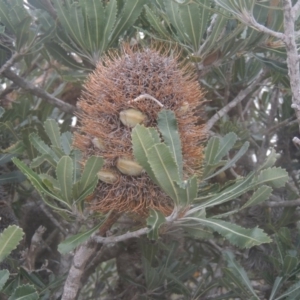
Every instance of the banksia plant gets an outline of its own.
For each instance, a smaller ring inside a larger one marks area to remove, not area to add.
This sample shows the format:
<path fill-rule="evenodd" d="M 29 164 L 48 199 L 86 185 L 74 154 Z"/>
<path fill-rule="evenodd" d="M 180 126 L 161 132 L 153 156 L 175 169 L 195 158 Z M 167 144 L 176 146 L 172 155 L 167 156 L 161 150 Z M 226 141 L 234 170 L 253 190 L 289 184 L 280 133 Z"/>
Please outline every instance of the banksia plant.
<path fill-rule="evenodd" d="M 74 136 L 74 145 L 81 150 L 86 158 L 92 155 L 102 156 L 105 161 L 104 167 L 98 174 L 99 182 L 95 195 L 94 209 L 103 212 L 111 210 L 122 212 L 127 211 L 143 214 L 152 208 L 167 214 L 173 210 L 173 201 L 158 185 L 153 182 L 134 157 L 132 146 L 132 129 L 138 124 L 148 127 L 157 128 L 157 121 L 158 113 L 163 109 L 172 110 L 176 116 L 181 144 L 183 161 L 183 179 L 188 178 L 191 174 L 200 174 L 203 157 L 203 150 L 200 143 L 205 137 L 205 131 L 202 125 L 197 125 L 196 109 L 202 103 L 203 93 L 199 86 L 196 77 L 187 66 L 183 67 L 176 57 L 171 57 L 166 51 L 150 49 L 134 49 L 126 45 L 122 49 L 121 54 L 111 53 L 102 60 L 87 80 L 83 94 L 78 103 L 80 109 L 78 129 Z"/>

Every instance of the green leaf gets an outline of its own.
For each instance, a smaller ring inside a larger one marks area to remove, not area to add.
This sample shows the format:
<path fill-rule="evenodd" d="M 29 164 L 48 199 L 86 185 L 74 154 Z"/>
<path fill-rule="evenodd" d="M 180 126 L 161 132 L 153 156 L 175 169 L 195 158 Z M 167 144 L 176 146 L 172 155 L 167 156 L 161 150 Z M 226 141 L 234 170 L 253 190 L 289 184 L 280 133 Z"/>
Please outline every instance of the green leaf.
<path fill-rule="evenodd" d="M 29 136 L 29 139 L 34 148 L 40 152 L 40 154 L 45 154 L 49 155 L 56 161 L 58 161 L 58 157 L 54 151 L 35 133 L 31 133 Z"/>
<path fill-rule="evenodd" d="M 5 173 L 0 175 L 0 185 L 15 183 L 19 183 L 25 180 L 27 178 L 19 171 L 13 171 L 11 172 Z"/>
<path fill-rule="evenodd" d="M 28 285 L 22 285 L 17 287 L 13 294 L 10 296 L 8 300 L 35 300 L 39 299 L 38 293 L 37 292 L 34 286 L 32 285 L 26 284 Z"/>
<path fill-rule="evenodd" d="M 0 235 L 0 262 L 4 260 L 18 245 L 21 240 L 22 240 L 24 233 L 21 228 L 15 225 L 11 225 L 13 226 L 8 226 Z"/>
<path fill-rule="evenodd" d="M 59 186 L 60 186 L 61 194 L 64 200 L 65 201 L 71 205 L 72 204 L 72 200 L 73 192 L 72 194 L 73 178 L 73 163 L 72 159 L 68 156 L 63 156 L 59 161 L 57 165 L 56 172 L 56 174 Z"/>
<path fill-rule="evenodd" d="M 273 189 L 272 188 L 265 185 L 259 187 L 253 194 L 249 200 L 240 208 L 243 209 L 250 206 L 256 205 L 261 203 L 269 198 L 271 194 Z"/>
<path fill-rule="evenodd" d="M 82 176 L 80 180 L 80 187 L 81 193 L 85 191 L 90 185 L 94 183 L 95 179 L 96 177 L 97 179 L 97 174 L 103 166 L 104 162 L 103 158 L 98 156 L 92 156 L 90 157 L 89 157 L 86 163 L 83 171 Z"/>
<path fill-rule="evenodd" d="M 48 174 L 39 174 L 39 176 L 44 184 L 48 187 L 47 188 L 53 192 L 59 192 L 60 194 L 60 187 L 58 181 Z"/>
<path fill-rule="evenodd" d="M 290 288 L 279 297 L 275 298 L 275 300 L 281 300 L 279 299 L 289 300 L 293 300 L 298 299 L 298 298 L 300 295 L 300 283 L 298 280 L 296 283 L 291 286 L 290 287 Z"/>
<path fill-rule="evenodd" d="M 137 124 L 133 129 L 132 132 L 132 136 L 133 152 L 134 156 L 137 161 L 144 169 L 152 180 L 157 184 L 158 184 L 158 182 L 151 167 L 149 162 L 148 161 L 148 151 L 155 143 L 155 139 L 159 141 L 160 143 L 160 140 L 157 131 L 153 128 L 146 128 L 142 125 Z"/>
<path fill-rule="evenodd" d="M 111 37 L 111 34 L 115 23 L 117 18 L 117 1 L 115 0 L 110 0 L 105 9 L 105 20 L 104 25 L 102 30 L 102 38 L 101 43 L 100 54 L 107 50 Z"/>
<path fill-rule="evenodd" d="M 30 165 L 31 168 L 36 168 L 38 167 L 45 162 L 48 162 L 52 167 L 56 167 L 56 161 L 48 154 L 42 154 L 42 155 L 37 157 L 33 159 Z"/>
<path fill-rule="evenodd" d="M 59 148 L 63 148 L 61 147 L 60 134 L 60 130 L 57 121 L 56 121 L 52 119 L 47 119 L 44 123 L 44 127 L 47 134 L 53 146 Z"/>
<path fill-rule="evenodd" d="M 259 299 L 252 286 L 251 282 L 248 277 L 246 272 L 242 266 L 240 266 L 234 258 L 234 255 L 230 252 L 225 250 L 223 254 L 228 264 L 229 271 L 233 273 L 251 293 L 255 298 L 259 300 Z"/>
<path fill-rule="evenodd" d="M 216 160 L 217 159 L 215 159 L 219 151 L 220 147 L 220 139 L 217 137 L 212 137 L 208 142 L 208 143 L 205 149 L 205 160 L 207 165 L 213 165 Z"/>
<path fill-rule="evenodd" d="M 163 24 L 162 20 L 160 20 L 157 16 L 154 11 L 152 11 L 146 4 L 145 7 L 146 17 L 151 26 L 152 27 L 158 32 L 160 36 L 166 39 L 170 39 L 170 33 L 168 32 Z"/>
<path fill-rule="evenodd" d="M 263 243 L 267 243 L 271 242 L 270 237 L 266 234 L 262 230 L 258 228 L 248 229 L 242 227 L 228 222 L 210 218 L 210 219 L 197 218 L 185 217 L 184 220 L 193 220 L 210 228 L 217 232 L 227 239 L 230 243 L 241 248 L 249 248 Z"/>
<path fill-rule="evenodd" d="M 8 279 L 10 274 L 8 270 L 0 270 L 0 292 L 1 292 L 4 286 Z"/>
<path fill-rule="evenodd" d="M 179 203 L 180 201 L 181 206 L 185 207 L 193 202 L 194 200 L 197 196 L 198 189 L 197 178 L 195 175 L 184 182 L 179 190 Z"/>
<path fill-rule="evenodd" d="M 70 153 L 72 149 L 72 133 L 70 132 L 63 132 L 60 138 L 61 142 L 61 145 L 63 150 L 66 155 L 70 155 Z"/>
<path fill-rule="evenodd" d="M 218 163 L 224 156 L 228 154 L 228 153 L 232 148 L 236 142 L 237 138 L 237 136 L 235 133 L 231 132 L 227 134 L 220 140 L 220 145 L 218 151 L 215 156 L 214 160 L 214 164 Z"/>
<path fill-rule="evenodd" d="M 200 8 L 198 4 L 191 2 L 178 6 L 182 23 L 185 30 L 185 34 L 188 36 L 193 48 L 194 52 L 200 51 L 198 50 L 202 42 L 203 37 L 207 29 L 208 22 L 210 18 L 211 13 L 210 9 L 204 8 L 210 6 L 210 1 L 206 0 L 202 0 L 202 7 Z"/>
<path fill-rule="evenodd" d="M 5 112 L 5 109 L 4 108 L 0 106 L 0 119 L 2 117 Z"/>
<path fill-rule="evenodd" d="M 270 153 L 267 157 L 264 163 L 260 166 L 258 170 L 260 171 L 264 169 L 269 169 L 267 168 L 273 167 L 273 166 L 280 155 L 275 152 L 274 148 L 271 148 L 271 152 Z"/>
<path fill-rule="evenodd" d="M 109 46 L 111 46 L 116 40 L 120 38 L 121 35 L 131 27 L 139 16 L 143 8 L 143 7 L 147 2 L 147 0 L 132 0 L 128 1 L 128 0 L 123 2 L 123 7 L 121 15 L 118 16 L 118 19 L 114 28 L 111 35 L 111 38 Z"/>
<path fill-rule="evenodd" d="M 273 300 L 276 294 L 280 289 L 283 283 L 283 277 L 279 277 L 277 276 L 273 284 L 271 293 L 269 299 L 269 300 Z"/>
<path fill-rule="evenodd" d="M 70 237 L 69 237 L 58 245 L 58 251 L 62 254 L 66 254 L 68 253 L 77 247 L 81 244 L 89 239 L 93 233 L 95 233 L 104 222 L 106 220 L 105 218 L 102 222 L 91 229 L 85 232 L 74 235 Z"/>
<path fill-rule="evenodd" d="M 164 142 L 170 149 L 174 159 L 178 167 L 180 180 L 182 180 L 183 172 L 182 167 L 183 169 L 183 162 L 180 137 L 178 131 L 177 121 L 174 112 L 170 110 L 161 110 L 158 114 L 158 127 L 163 137 L 164 141 Z"/>
<path fill-rule="evenodd" d="M 52 198 L 57 200 L 65 205 L 72 211 L 72 209 L 70 205 L 63 200 L 62 200 L 60 196 L 58 198 L 57 194 L 51 192 L 44 183 L 43 183 L 41 178 L 21 161 L 16 158 L 12 159 L 12 160 L 17 167 L 23 172 L 30 181 L 35 188 L 42 196 L 44 200 L 47 200 L 43 196 L 46 195 Z M 48 202 L 46 203 L 52 207 L 55 207 Z"/>
<path fill-rule="evenodd" d="M 283 267 L 282 271 L 286 276 L 290 274 L 298 265 L 299 262 L 297 258 L 298 257 L 287 255 L 284 258 Z"/>
<path fill-rule="evenodd" d="M 148 218 L 147 219 L 147 226 L 149 227 L 148 238 L 151 240 L 157 240 L 159 236 L 159 229 L 161 225 L 165 223 L 166 220 L 164 215 L 159 211 L 158 211 L 151 209 L 150 208 L 150 213 Z"/>
<path fill-rule="evenodd" d="M 284 169 L 280 168 L 272 167 L 274 168 L 269 168 L 261 171 L 256 180 L 257 182 L 257 184 L 268 184 L 275 188 L 279 188 L 284 186 L 288 179 L 288 174 Z"/>
<path fill-rule="evenodd" d="M 162 144 L 157 144 L 148 150 L 148 160 L 155 176 L 157 181 L 162 189 L 171 197 L 177 206 L 181 203 L 180 202 L 178 191 L 179 186 L 177 182 L 180 182 L 178 167 L 170 151 L 169 147 L 161 143 Z"/>
<path fill-rule="evenodd" d="M 226 170 L 231 167 L 245 154 L 249 147 L 250 142 L 245 142 L 243 145 L 232 159 L 227 162 L 225 166 L 221 168 L 216 172 L 213 174 L 209 176 L 204 178 L 204 180 L 207 180 Z"/>
<path fill-rule="evenodd" d="M 246 178 L 239 180 L 238 180 L 232 185 L 225 189 L 221 192 L 215 195 L 214 195 L 209 199 L 205 201 L 201 201 L 201 203 L 194 208 L 189 211 L 189 214 L 201 209 L 221 204 L 236 198 L 253 188 L 255 187 L 252 184 L 253 179 L 255 172 L 251 172 Z M 201 198 L 197 198 L 197 200 L 201 200 Z"/>

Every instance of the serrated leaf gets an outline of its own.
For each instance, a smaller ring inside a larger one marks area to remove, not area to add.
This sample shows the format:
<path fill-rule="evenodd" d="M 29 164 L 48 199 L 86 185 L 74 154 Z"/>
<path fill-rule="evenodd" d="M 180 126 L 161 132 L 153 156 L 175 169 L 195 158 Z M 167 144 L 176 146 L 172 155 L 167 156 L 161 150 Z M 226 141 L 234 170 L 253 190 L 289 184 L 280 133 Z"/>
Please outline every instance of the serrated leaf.
<path fill-rule="evenodd" d="M 56 168 L 56 174 L 59 186 L 60 186 L 61 194 L 64 200 L 71 205 L 72 204 L 72 200 L 73 192 L 72 194 L 73 172 L 73 163 L 72 159 L 68 156 L 63 156 L 59 161 Z"/>
<path fill-rule="evenodd" d="M 183 172 L 182 167 L 183 169 L 183 162 L 181 146 L 181 142 L 178 130 L 177 122 L 174 111 L 169 110 L 161 110 L 158 114 L 158 127 L 163 137 L 164 141 L 164 142 L 170 149 L 173 156 L 178 167 L 180 180 L 182 180 Z"/>
<path fill-rule="evenodd" d="M 298 298 L 300 295 L 300 283 L 299 281 L 297 282 L 291 286 L 289 288 L 287 291 L 280 295 L 281 296 L 274 299 L 276 300 L 281 300 L 279 299 L 289 300 L 293 300 L 298 299 Z"/>
<path fill-rule="evenodd" d="M 234 145 L 235 144 L 237 139 L 237 135 L 235 133 L 231 132 L 227 134 L 220 140 L 220 145 L 218 151 L 215 156 L 214 160 L 214 164 L 218 163 L 224 156 L 228 154 L 229 150 L 231 150 Z"/>
<path fill-rule="evenodd" d="M 5 109 L 4 108 L 0 106 L 0 119 L 2 117 L 5 112 Z"/>
<path fill-rule="evenodd" d="M 56 163 L 54 159 L 48 154 L 43 154 L 33 159 L 30 165 L 31 168 L 36 168 L 38 167 L 45 162 L 48 162 L 52 167 L 56 167 Z"/>
<path fill-rule="evenodd" d="M 221 168 L 216 172 L 213 174 L 209 176 L 204 178 L 204 180 L 207 180 L 217 175 L 233 166 L 246 152 L 248 150 L 249 146 L 250 143 L 248 141 L 243 144 L 243 145 L 231 160 L 228 161 L 225 166 Z"/>
<path fill-rule="evenodd" d="M 45 154 L 49 155 L 56 161 L 58 161 L 58 157 L 54 151 L 35 133 L 32 133 L 29 135 L 29 139 L 34 148 L 40 152 L 40 154 Z"/>
<path fill-rule="evenodd" d="M 13 294 L 7 299 L 9 300 L 35 300 L 39 299 L 38 293 L 37 292 L 34 286 L 32 285 L 26 284 L 28 285 L 22 285 L 17 287 Z"/>
<path fill-rule="evenodd" d="M 119 39 L 122 34 L 131 27 L 139 16 L 143 8 L 144 4 L 146 4 L 148 0 L 133 0 L 129 1 L 124 1 L 122 11 L 118 18 L 111 35 L 109 46 L 113 44 L 117 39 Z"/>
<path fill-rule="evenodd" d="M 262 230 L 258 228 L 248 229 L 242 227 L 225 221 L 210 218 L 206 219 L 197 218 L 185 217 L 186 220 L 192 220 L 210 228 L 217 232 L 227 239 L 230 243 L 241 248 L 249 248 L 253 246 L 271 242 L 270 237 Z"/>
<path fill-rule="evenodd" d="M 49 43 L 45 43 L 45 47 L 46 49 L 49 53 L 52 56 L 61 63 L 68 67 L 69 67 L 73 69 L 88 69 L 84 67 L 76 61 L 72 57 L 69 52 L 68 52 L 58 44 L 54 42 Z"/>
<path fill-rule="evenodd" d="M 97 174 L 103 166 L 104 162 L 103 158 L 98 156 L 92 156 L 90 157 L 89 157 L 86 163 L 83 171 L 82 176 L 80 180 L 80 187 L 81 193 L 85 191 L 95 180 L 96 177 L 97 179 Z"/>
<path fill-rule="evenodd" d="M 253 179 L 255 172 L 251 172 L 245 179 L 239 180 L 234 184 L 228 187 L 221 192 L 216 195 L 214 195 L 209 199 L 205 201 L 203 201 L 198 205 L 194 208 L 190 210 L 188 214 L 192 214 L 196 211 L 201 210 L 201 209 L 221 204 L 236 198 L 241 195 L 253 188 L 255 187 L 252 184 Z"/>
<path fill-rule="evenodd" d="M 271 148 L 271 152 L 270 153 L 267 157 L 264 163 L 260 166 L 258 170 L 260 171 L 264 169 L 269 169 L 267 168 L 273 167 L 273 166 L 280 155 L 275 152 L 274 148 Z"/>
<path fill-rule="evenodd" d="M 96 177 L 86 188 L 84 191 L 80 190 L 80 195 L 75 199 L 74 197 L 74 199 L 76 203 L 80 202 L 85 199 L 85 198 L 93 193 L 98 183 L 98 178 Z M 78 189 L 77 185 L 75 188 Z M 79 181 L 79 185 L 80 187 L 80 183 Z"/>
<path fill-rule="evenodd" d="M 188 39 L 187 38 L 184 32 L 182 23 L 180 19 L 179 10 L 178 4 L 174 1 L 164 0 L 164 4 L 166 13 L 168 17 L 168 18 L 176 30 L 178 36 L 182 41 L 186 41 Z"/>
<path fill-rule="evenodd" d="M 149 227 L 149 231 L 147 235 L 150 240 L 157 240 L 159 235 L 159 229 L 161 225 L 165 223 L 166 220 L 165 217 L 160 211 L 155 211 L 157 210 L 150 209 L 150 213 L 148 218 L 147 219 L 147 226 Z"/>
<path fill-rule="evenodd" d="M 56 192 L 54 191 L 60 192 L 60 187 L 58 181 L 48 174 L 39 174 L 39 176 L 44 184 L 48 187 L 47 188 L 53 192 Z"/>
<path fill-rule="evenodd" d="M 61 148 L 60 135 L 60 130 L 56 120 L 50 119 L 49 119 L 44 122 L 44 127 L 47 134 L 50 139 L 51 142 L 54 147 Z"/>
<path fill-rule="evenodd" d="M 233 254 L 231 252 L 227 251 L 226 250 L 223 254 L 228 264 L 229 271 L 233 273 L 242 283 L 247 289 L 247 291 L 250 291 L 251 293 L 255 298 L 255 299 L 259 299 L 252 286 L 251 282 L 248 277 L 246 272 L 242 266 L 238 264 L 238 263 L 234 258 Z"/>
<path fill-rule="evenodd" d="M 23 230 L 19 227 L 15 225 L 11 225 L 13 226 L 9 226 L 5 229 L 3 231 L 0 235 L 0 262 L 4 260 L 18 245 L 19 243 L 22 239 L 24 234 Z"/>
<path fill-rule="evenodd" d="M 0 154 L 0 166 L 2 166 L 8 162 L 12 160 L 11 159 L 16 155 L 14 154 Z"/>
<path fill-rule="evenodd" d="M 1 291 L 2 290 L 10 275 L 9 271 L 7 270 L 0 270 L 0 293 Z"/>
<path fill-rule="evenodd" d="M 70 154 L 72 147 L 72 133 L 70 132 L 63 132 L 60 138 L 61 145 L 63 150 L 66 155 L 70 155 Z"/>
<path fill-rule="evenodd" d="M 265 185 L 259 187 L 253 194 L 249 200 L 241 207 L 241 209 L 261 203 L 269 198 L 271 194 L 273 189 L 272 188 Z"/>
<path fill-rule="evenodd" d="M 215 160 L 215 158 L 220 148 L 220 139 L 217 137 L 212 137 L 208 142 L 208 143 L 205 149 L 205 160 L 207 165 L 213 165 Z M 205 174 L 205 171 L 204 172 Z"/>
<path fill-rule="evenodd" d="M 283 283 L 283 277 L 279 277 L 277 276 L 273 284 L 271 293 L 269 299 L 269 300 L 273 300 L 276 294 L 280 289 Z"/>
<path fill-rule="evenodd" d="M 3 150 L 4 153 L 17 154 L 22 154 L 26 149 L 25 145 L 23 141 L 19 141 L 15 143 L 16 144 L 11 145 L 7 148 Z"/>
<path fill-rule="evenodd" d="M 261 171 L 256 180 L 257 184 L 268 184 L 275 188 L 279 188 L 284 186 L 288 179 L 288 174 L 284 169 L 280 168 L 272 167 L 274 168 L 269 168 Z"/>
<path fill-rule="evenodd" d="M 179 194 L 180 204 L 184 207 L 192 203 L 196 197 L 197 195 L 198 189 L 197 178 L 195 175 L 184 182 L 180 189 Z M 182 192 L 180 191 L 183 190 Z"/>
<path fill-rule="evenodd" d="M 163 24 L 162 20 L 160 20 L 153 10 L 151 10 L 146 4 L 145 7 L 146 17 L 151 26 L 157 31 L 160 36 L 166 38 L 166 39 L 170 39 L 170 33 L 168 32 Z"/>
<path fill-rule="evenodd" d="M 0 175 L 0 185 L 2 185 L 12 183 L 18 183 L 24 181 L 26 179 L 25 175 L 24 175 L 19 171 L 11 171 L 13 172 L 5 173 Z"/>
<path fill-rule="evenodd" d="M 23 162 L 16 158 L 12 159 L 12 160 L 17 167 L 21 170 L 36 189 L 42 196 L 46 195 L 52 198 L 57 200 L 68 207 L 71 211 L 72 210 L 70 205 L 63 200 L 54 193 L 50 191 L 49 190 L 42 181 L 40 177 L 33 171 L 23 163 Z M 55 207 L 56 206 L 50 205 L 51 207 Z M 45 197 L 42 198 L 45 200 Z M 47 200 L 47 204 L 49 203 Z"/>
<path fill-rule="evenodd" d="M 137 161 L 144 169 L 152 180 L 157 184 L 158 184 L 158 182 L 151 167 L 149 162 L 148 161 L 148 151 L 155 143 L 155 138 L 159 140 L 160 143 L 159 137 L 157 131 L 153 128 L 146 128 L 142 125 L 137 124 L 133 129 L 132 132 L 132 136 L 133 152 L 134 156 Z"/>
<path fill-rule="evenodd" d="M 298 257 L 287 255 L 284 257 L 283 268 L 282 270 L 285 275 L 289 275 L 298 265 L 299 262 L 297 258 Z"/>
<path fill-rule="evenodd" d="M 170 151 L 169 147 L 161 143 L 162 144 L 157 144 L 148 150 L 148 160 L 152 170 L 159 185 L 173 200 L 177 206 L 181 203 L 180 202 L 178 190 L 179 186 L 178 186 L 177 182 L 180 182 L 178 167 Z"/>
<path fill-rule="evenodd" d="M 102 39 L 101 44 L 100 53 L 103 53 L 107 48 L 109 44 L 111 38 L 111 34 L 116 21 L 117 15 L 117 1 L 115 0 L 110 0 L 108 4 L 106 5 L 105 10 L 105 26 L 103 27 L 102 34 Z"/>
<path fill-rule="evenodd" d="M 70 237 L 69 237 L 58 245 L 58 251 L 62 254 L 66 254 L 68 253 L 77 247 L 81 244 L 89 239 L 93 233 L 95 233 L 104 222 L 107 219 L 104 219 L 101 223 L 96 225 L 96 226 L 89 230 L 85 232 L 74 235 Z"/>
<path fill-rule="evenodd" d="M 210 17 L 211 13 L 210 9 L 206 9 L 210 6 L 209 0 L 202 0 L 202 7 L 200 8 L 198 4 L 190 2 L 186 4 L 180 5 L 178 6 L 182 23 L 185 29 L 185 33 L 189 38 L 191 42 L 194 52 L 198 51 L 207 28 L 207 24 Z"/>

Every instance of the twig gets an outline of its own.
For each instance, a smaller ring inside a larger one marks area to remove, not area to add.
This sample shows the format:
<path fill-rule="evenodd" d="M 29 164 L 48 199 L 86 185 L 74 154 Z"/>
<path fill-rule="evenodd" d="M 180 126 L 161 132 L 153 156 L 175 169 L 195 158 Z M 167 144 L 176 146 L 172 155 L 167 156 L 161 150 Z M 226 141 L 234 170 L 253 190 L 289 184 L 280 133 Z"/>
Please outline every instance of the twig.
<path fill-rule="evenodd" d="M 287 55 L 287 62 L 289 73 L 290 83 L 292 94 L 292 102 L 293 102 L 292 106 L 295 110 L 299 125 L 300 125 L 300 79 L 299 64 L 297 46 L 295 39 L 295 11 L 293 10 L 291 0 L 284 0 L 284 30 L 285 38 L 284 40 L 286 45 Z"/>
<path fill-rule="evenodd" d="M 206 130 L 210 130 L 219 119 L 220 119 L 226 114 L 240 102 L 250 93 L 252 92 L 254 88 L 258 85 L 258 83 L 262 81 L 262 80 L 266 74 L 265 70 L 245 89 L 240 91 L 238 95 L 231 101 L 214 115 L 210 119 L 206 124 Z"/>
<path fill-rule="evenodd" d="M 4 65 L 0 68 L 0 75 L 6 70 L 11 67 L 14 64 L 15 60 L 21 55 L 17 52 L 15 52 L 8 61 L 6 61 Z"/>
<path fill-rule="evenodd" d="M 142 228 L 140 229 L 132 232 L 128 232 L 122 235 L 116 236 L 107 237 L 103 237 L 95 235 L 92 238 L 98 243 L 104 244 L 104 245 L 112 243 L 116 243 L 118 242 L 127 240 L 132 238 L 136 238 L 143 235 L 147 234 L 149 230 L 149 228 Z"/>
<path fill-rule="evenodd" d="M 293 15 L 296 16 L 298 12 L 298 11 L 300 8 L 300 0 L 298 0 L 296 4 L 293 6 L 292 11 Z"/>
<path fill-rule="evenodd" d="M 247 11 L 243 11 L 241 17 L 242 17 L 242 21 L 246 23 L 248 26 L 252 27 L 257 30 L 264 33 L 268 34 L 279 39 L 283 41 L 285 40 L 285 37 L 283 33 L 274 31 L 268 28 L 263 25 L 259 24 L 255 19 L 253 15 Z"/>
<path fill-rule="evenodd" d="M 33 236 L 32 237 L 30 246 L 28 251 L 26 255 L 26 269 L 27 267 L 30 271 L 34 270 L 34 269 L 36 258 L 38 254 L 44 247 L 42 244 L 43 239 L 42 237 L 44 233 L 46 230 L 46 228 L 42 226 L 40 226 L 35 232 Z"/>
<path fill-rule="evenodd" d="M 291 207 L 300 206 L 300 199 L 295 200 L 283 201 L 279 202 L 271 201 L 263 203 L 262 206 L 271 207 Z"/>
<path fill-rule="evenodd" d="M 77 109 L 76 107 L 67 103 L 66 103 L 59 99 L 49 94 L 43 90 L 37 87 L 36 87 L 31 83 L 24 80 L 24 79 L 8 69 L 3 72 L 3 75 L 10 80 L 20 87 L 30 92 L 34 95 L 41 98 L 51 104 L 57 107 L 63 111 L 70 114 L 73 114 Z"/>
<path fill-rule="evenodd" d="M 128 103 L 136 102 L 141 100 L 148 99 L 149 99 L 157 103 L 160 107 L 164 107 L 164 105 L 162 103 L 152 96 L 148 94 L 143 94 L 139 96 L 132 100 L 128 101 Z"/>

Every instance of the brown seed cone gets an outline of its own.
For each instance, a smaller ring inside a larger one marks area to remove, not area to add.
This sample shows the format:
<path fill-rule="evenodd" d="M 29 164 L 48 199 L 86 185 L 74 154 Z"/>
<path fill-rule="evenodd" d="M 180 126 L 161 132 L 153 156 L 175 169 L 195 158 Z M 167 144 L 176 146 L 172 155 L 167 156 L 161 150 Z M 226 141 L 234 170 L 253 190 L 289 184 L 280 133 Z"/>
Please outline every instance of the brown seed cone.
<path fill-rule="evenodd" d="M 144 214 L 151 208 L 158 209 L 167 215 L 173 208 L 172 200 L 157 186 L 152 182 L 146 173 L 134 177 L 122 174 L 116 168 L 116 163 L 119 157 L 133 159 L 131 135 L 132 128 L 126 126 L 121 123 L 119 112 L 131 108 L 138 110 L 147 116 L 143 125 L 150 127 L 157 127 L 157 114 L 162 108 L 155 101 L 145 98 L 135 102 L 131 101 L 144 94 L 148 94 L 156 99 L 167 109 L 174 111 L 178 122 L 179 133 L 181 137 L 185 178 L 199 172 L 203 156 L 203 150 L 199 143 L 205 139 L 205 131 L 203 126 L 196 125 L 197 119 L 194 109 L 202 103 L 203 95 L 195 76 L 187 67 L 180 69 L 178 60 L 163 53 L 152 49 L 134 50 L 128 46 L 124 46 L 121 55 L 111 54 L 103 59 L 98 65 L 94 73 L 90 75 L 85 85 L 85 89 L 77 106 L 83 111 L 78 116 L 80 125 L 74 136 L 74 145 L 84 152 L 85 158 L 94 155 L 102 156 L 105 160 L 105 168 L 115 170 L 119 177 L 118 181 L 113 185 L 100 182 L 96 192 L 97 202 L 94 206 L 96 210 L 104 212 L 111 210 L 136 212 Z M 96 147 L 92 142 L 94 138 L 99 138 L 103 143 L 103 148 Z"/>

